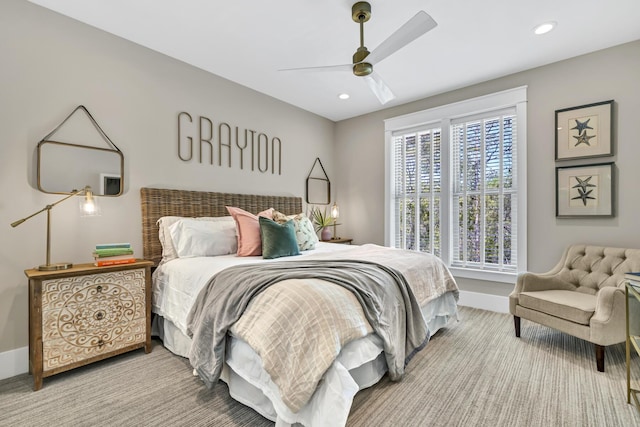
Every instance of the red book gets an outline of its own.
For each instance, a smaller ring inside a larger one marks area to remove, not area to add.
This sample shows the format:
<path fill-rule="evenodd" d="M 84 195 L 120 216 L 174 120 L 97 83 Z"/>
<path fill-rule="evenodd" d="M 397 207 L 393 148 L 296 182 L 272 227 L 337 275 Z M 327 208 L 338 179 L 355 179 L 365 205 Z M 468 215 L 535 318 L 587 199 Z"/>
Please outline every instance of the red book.
<path fill-rule="evenodd" d="M 94 262 L 95 267 L 96 266 L 107 266 L 125 264 L 133 263 L 137 260 L 134 258 L 127 258 L 125 259 L 99 259 Z"/>

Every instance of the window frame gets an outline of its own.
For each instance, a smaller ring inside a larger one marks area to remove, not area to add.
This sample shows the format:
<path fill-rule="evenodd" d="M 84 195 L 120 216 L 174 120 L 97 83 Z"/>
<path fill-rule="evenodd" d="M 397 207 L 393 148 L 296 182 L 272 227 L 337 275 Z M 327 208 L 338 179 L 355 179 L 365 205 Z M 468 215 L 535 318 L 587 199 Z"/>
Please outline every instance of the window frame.
<path fill-rule="evenodd" d="M 526 151 L 527 129 L 526 122 L 527 100 L 527 85 L 511 89 L 396 117 L 385 120 L 385 219 L 384 230 L 386 246 L 394 246 L 394 174 L 393 138 L 395 133 L 408 132 L 421 127 L 441 128 L 441 162 L 442 172 L 441 181 L 442 195 L 440 203 L 441 217 L 441 257 L 455 276 L 511 283 L 519 271 L 526 271 L 527 249 L 527 228 L 526 224 L 527 202 L 527 170 Z M 453 221 L 453 210 L 451 205 L 453 193 L 453 165 L 451 141 L 451 126 L 453 122 L 472 116 L 515 107 L 517 125 L 515 163 L 517 173 L 516 254 L 517 272 L 506 272 L 465 267 L 452 267 L 453 251 L 452 245 Z"/>

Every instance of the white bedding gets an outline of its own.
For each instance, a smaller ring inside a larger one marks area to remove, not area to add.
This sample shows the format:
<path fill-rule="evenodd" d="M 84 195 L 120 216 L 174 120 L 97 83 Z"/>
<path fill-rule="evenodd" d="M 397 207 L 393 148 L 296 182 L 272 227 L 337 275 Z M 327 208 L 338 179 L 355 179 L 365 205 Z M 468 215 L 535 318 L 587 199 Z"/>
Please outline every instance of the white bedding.
<path fill-rule="evenodd" d="M 327 372 L 320 386 L 309 403 L 297 413 L 292 413 L 280 399 L 278 389 L 263 369 L 260 357 L 243 341 L 234 337 L 229 341 L 227 352 L 228 356 L 222 378 L 229 386 L 230 394 L 237 400 L 253 408 L 267 418 L 282 426 L 298 422 L 308 426 L 338 426 L 345 425 L 353 397 L 358 390 L 375 384 L 386 373 L 386 364 L 382 355 L 381 341 L 374 333 L 345 345 L 336 360 Z M 152 309 L 159 317 L 154 324 L 156 333 L 162 338 L 165 346 L 174 353 L 186 357 L 189 350 L 190 341 L 186 334 L 186 321 L 189 311 L 201 289 L 216 272 L 233 265 L 261 262 L 276 262 L 283 259 L 264 260 L 260 257 L 238 257 L 234 255 L 225 256 L 184 258 L 175 259 L 160 266 L 154 273 L 154 282 L 152 298 Z M 457 319 L 456 297 L 450 291 L 424 305 L 422 311 L 432 334 L 452 319 Z M 352 246 L 319 242 L 315 250 L 305 251 L 298 258 L 283 258 L 289 260 L 323 253 L 340 252 L 346 255 Z"/>
<path fill-rule="evenodd" d="M 152 310 L 157 314 L 169 320 L 177 326 L 182 333 L 186 334 L 186 322 L 187 316 L 200 290 L 214 274 L 230 266 L 237 265 L 297 259 L 321 253 L 332 253 L 346 251 L 353 247 L 349 245 L 334 244 L 319 242 L 314 250 L 304 251 L 298 256 L 266 260 L 259 256 L 239 257 L 234 254 L 211 257 L 178 258 L 163 264 L 156 269 L 153 276 L 154 282 L 152 300 Z"/>

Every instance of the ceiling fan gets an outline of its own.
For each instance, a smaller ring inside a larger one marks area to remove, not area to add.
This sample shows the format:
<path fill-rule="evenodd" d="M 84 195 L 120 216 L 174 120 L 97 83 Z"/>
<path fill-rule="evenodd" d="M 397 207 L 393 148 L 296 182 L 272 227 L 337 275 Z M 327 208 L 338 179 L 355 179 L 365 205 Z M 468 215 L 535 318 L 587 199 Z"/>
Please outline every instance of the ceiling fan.
<path fill-rule="evenodd" d="M 371 53 L 364 45 L 364 23 L 371 18 L 371 5 L 367 2 L 356 2 L 352 7 L 352 18 L 360 27 L 360 46 L 354 54 L 352 64 L 285 69 L 280 71 L 346 71 L 351 70 L 355 76 L 363 77 L 380 102 L 384 104 L 394 99 L 395 95 L 373 69 L 374 65 L 378 63 L 416 39 L 437 26 L 437 24 L 430 15 L 423 11 L 419 12 L 385 40 L 375 49 Z"/>

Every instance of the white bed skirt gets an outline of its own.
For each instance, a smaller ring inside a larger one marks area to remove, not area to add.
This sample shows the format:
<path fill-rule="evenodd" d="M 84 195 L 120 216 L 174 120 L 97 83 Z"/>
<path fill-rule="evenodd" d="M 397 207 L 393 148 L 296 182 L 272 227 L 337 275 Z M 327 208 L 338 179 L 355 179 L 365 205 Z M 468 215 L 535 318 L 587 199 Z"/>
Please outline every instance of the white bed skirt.
<path fill-rule="evenodd" d="M 309 403 L 295 414 L 282 402 L 278 389 L 264 369 L 260 358 L 246 342 L 234 337 L 227 343 L 227 360 L 224 366 L 221 379 L 227 383 L 230 394 L 234 399 L 252 408 L 266 418 L 276 422 L 277 427 L 300 423 L 306 426 L 342 426 L 346 424 L 354 395 L 360 390 L 369 387 L 378 382 L 387 371 L 381 340 L 374 333 L 346 345 L 326 373 Z M 432 335 L 450 322 L 458 319 L 456 299 L 452 293 L 447 293 L 423 306 L 422 312 Z M 169 321 L 157 315 L 153 323 L 153 334 L 162 340 L 165 347 L 178 356 L 188 357 L 191 340 Z"/>

